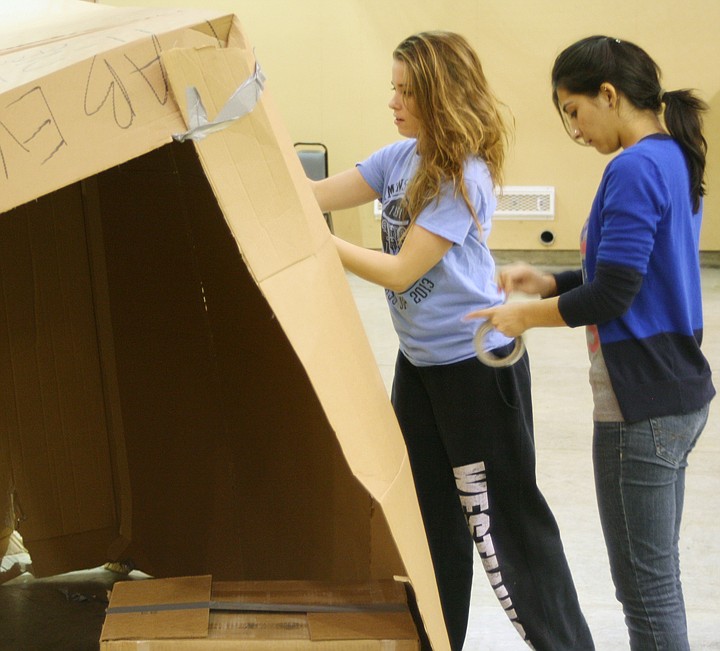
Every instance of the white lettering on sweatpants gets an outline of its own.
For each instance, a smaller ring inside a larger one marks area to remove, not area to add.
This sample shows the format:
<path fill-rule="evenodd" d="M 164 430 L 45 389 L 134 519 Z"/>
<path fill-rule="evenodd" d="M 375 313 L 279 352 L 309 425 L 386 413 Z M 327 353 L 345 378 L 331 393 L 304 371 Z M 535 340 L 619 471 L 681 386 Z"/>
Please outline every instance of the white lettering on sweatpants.
<path fill-rule="evenodd" d="M 492 538 L 485 466 L 483 462 L 461 466 L 454 469 L 456 484 L 458 488 L 462 505 L 465 512 L 469 527 L 490 583 L 500 603 L 523 640 L 530 644 L 523 626 L 519 621 L 510 596 L 504 584 L 500 568 L 495 551 Z"/>

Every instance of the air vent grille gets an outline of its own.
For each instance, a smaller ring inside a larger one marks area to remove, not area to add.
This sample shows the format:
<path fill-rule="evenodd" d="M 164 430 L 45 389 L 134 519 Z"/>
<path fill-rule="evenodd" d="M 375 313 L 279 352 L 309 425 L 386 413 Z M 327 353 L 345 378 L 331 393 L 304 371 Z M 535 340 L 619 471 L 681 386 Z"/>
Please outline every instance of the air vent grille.
<path fill-rule="evenodd" d="M 551 186 L 504 186 L 498 193 L 497 209 L 494 215 L 494 219 L 517 219 L 521 220 L 532 219 L 550 220 L 554 218 L 555 210 L 555 188 Z"/>

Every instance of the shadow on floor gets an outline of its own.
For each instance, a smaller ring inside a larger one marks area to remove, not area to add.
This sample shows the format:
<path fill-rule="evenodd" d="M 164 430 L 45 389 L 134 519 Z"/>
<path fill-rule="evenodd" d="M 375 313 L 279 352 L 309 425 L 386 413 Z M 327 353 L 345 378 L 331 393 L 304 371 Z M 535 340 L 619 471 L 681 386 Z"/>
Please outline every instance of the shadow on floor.
<path fill-rule="evenodd" d="M 117 581 L 148 577 L 141 573 L 133 572 L 128 575 L 116 573 L 100 567 L 41 579 L 37 579 L 28 574 L 24 574 L 0 586 L 0 651 L 97 651 L 108 600 L 108 592 Z"/>

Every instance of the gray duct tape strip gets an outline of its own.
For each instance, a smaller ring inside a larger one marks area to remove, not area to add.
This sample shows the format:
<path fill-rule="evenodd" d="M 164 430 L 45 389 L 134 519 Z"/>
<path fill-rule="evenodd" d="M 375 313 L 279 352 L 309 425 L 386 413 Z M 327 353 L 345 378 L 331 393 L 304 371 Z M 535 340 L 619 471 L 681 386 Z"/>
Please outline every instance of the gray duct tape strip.
<path fill-rule="evenodd" d="M 140 613 L 167 611 L 175 611 L 208 609 L 209 602 L 205 601 L 199 602 L 176 603 L 170 604 L 145 604 L 133 606 L 122 606 L 110 607 L 106 609 L 106 614 L 117 614 Z"/>
<path fill-rule="evenodd" d="M 313 613 L 317 612 L 332 613 L 371 612 L 403 612 L 407 607 L 400 603 L 341 604 L 332 605 L 328 604 L 288 604 L 233 602 L 210 601 L 210 610 L 269 612 L 298 612 Z"/>
<path fill-rule="evenodd" d="M 223 129 L 252 111 L 261 96 L 266 78 L 258 63 L 256 61 L 254 72 L 231 96 L 213 121 L 208 121 L 207 113 L 196 87 L 191 86 L 186 89 L 186 95 L 190 128 L 186 133 L 173 135 L 174 140 L 182 142 L 189 140 L 199 140 L 205 138 L 209 134 Z"/>
<path fill-rule="evenodd" d="M 206 609 L 217 611 L 275 612 L 332 613 L 367 612 L 404 612 L 407 607 L 400 603 L 341 604 L 335 605 L 311 604 L 235 602 L 212 601 L 208 602 L 194 602 L 171 604 L 160 604 L 117 607 L 111 607 L 106 610 L 107 614 L 120 614 L 149 612 Z"/>

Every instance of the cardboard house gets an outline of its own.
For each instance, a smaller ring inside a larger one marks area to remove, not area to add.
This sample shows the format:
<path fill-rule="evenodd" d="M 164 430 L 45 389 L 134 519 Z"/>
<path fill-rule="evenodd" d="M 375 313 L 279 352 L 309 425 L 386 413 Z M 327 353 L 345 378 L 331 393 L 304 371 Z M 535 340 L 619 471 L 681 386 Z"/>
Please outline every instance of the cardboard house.
<path fill-rule="evenodd" d="M 408 576 L 434 649 L 448 648 L 429 556 L 402 437 L 327 228 L 272 99 L 272 79 L 266 82 L 238 17 L 207 10 L 119 9 L 70 0 L 55 1 L 39 14 L 18 15 L 0 26 L 0 539 L 17 528 L 31 554 L 36 575 L 54 574 L 127 558 L 155 577 L 210 575 L 216 580 L 282 580 L 357 581 Z"/>

